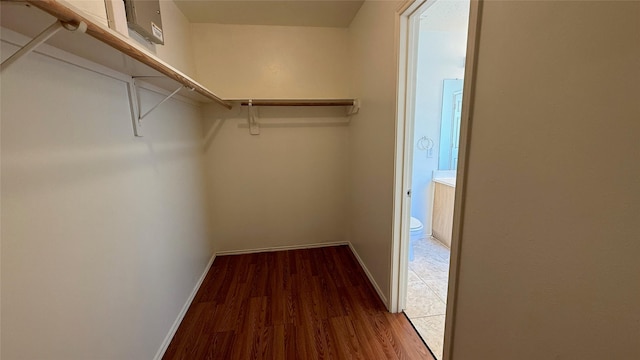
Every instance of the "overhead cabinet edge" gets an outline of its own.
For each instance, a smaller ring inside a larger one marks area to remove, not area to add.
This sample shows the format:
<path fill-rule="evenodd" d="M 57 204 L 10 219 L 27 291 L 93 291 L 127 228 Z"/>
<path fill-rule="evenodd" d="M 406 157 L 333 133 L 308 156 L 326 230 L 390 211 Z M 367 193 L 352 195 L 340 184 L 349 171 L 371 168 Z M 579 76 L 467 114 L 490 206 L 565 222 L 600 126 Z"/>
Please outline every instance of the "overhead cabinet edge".
<path fill-rule="evenodd" d="M 86 33 L 96 39 L 142 63 L 168 77 L 174 80 L 191 90 L 195 91 L 205 97 L 231 110 L 232 105 L 178 70 L 165 63 L 154 55 L 140 48 L 130 40 L 125 38 L 116 32 L 82 15 L 62 2 L 54 0 L 27 0 L 26 2 L 48 13 L 63 22 L 75 25 L 82 23 L 87 24 Z"/>
<path fill-rule="evenodd" d="M 178 84 L 191 91 L 181 91 L 180 94 L 201 102 L 213 102 L 222 106 L 227 109 L 232 109 L 234 105 L 246 106 L 250 104 L 254 106 L 342 106 L 349 107 L 346 116 L 357 114 L 361 104 L 358 99 L 333 98 L 295 99 L 222 99 L 208 89 L 148 51 L 132 40 L 92 18 L 87 14 L 64 1 L 58 0 L 24 0 L 17 3 L 28 4 L 45 12 L 31 15 L 30 11 L 5 14 L 9 17 L 3 16 L 3 22 L 8 19 L 11 24 L 10 29 L 24 23 L 32 23 L 31 30 L 41 31 L 51 25 L 45 17 L 52 21 L 45 13 L 72 27 L 77 27 L 84 23 L 83 32 L 105 45 L 100 46 L 103 55 L 108 55 L 113 49 L 113 54 L 123 54 L 141 64 L 148 70 L 140 72 L 140 66 L 136 67 L 124 66 L 108 61 L 94 53 L 97 48 L 92 41 L 77 43 L 73 49 L 66 49 L 69 42 L 67 38 L 57 39 L 57 46 L 64 50 L 98 63 L 171 92 Z M 3 4 L 18 4 L 2 1 Z M 78 40 L 70 40 L 74 43 Z"/>

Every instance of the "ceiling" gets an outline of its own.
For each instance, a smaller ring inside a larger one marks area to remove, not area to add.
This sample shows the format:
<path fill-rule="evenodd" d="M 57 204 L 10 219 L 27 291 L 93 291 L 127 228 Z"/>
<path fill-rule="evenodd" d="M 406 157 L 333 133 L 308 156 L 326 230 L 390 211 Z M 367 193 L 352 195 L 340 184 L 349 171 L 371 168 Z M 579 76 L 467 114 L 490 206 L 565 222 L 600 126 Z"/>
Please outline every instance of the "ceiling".
<path fill-rule="evenodd" d="M 440 0 L 427 7 L 425 11 L 420 15 L 421 20 L 420 27 L 421 30 L 434 31 L 466 32 L 468 27 L 469 12 L 470 4 L 469 0 Z"/>
<path fill-rule="evenodd" d="M 186 17 L 193 23 L 207 23 L 253 25 L 309 26 L 316 27 L 348 27 L 365 0 L 295 0 L 280 1 L 262 0 L 255 1 L 237 0 L 209 1 L 205 0 L 173 0 Z"/>

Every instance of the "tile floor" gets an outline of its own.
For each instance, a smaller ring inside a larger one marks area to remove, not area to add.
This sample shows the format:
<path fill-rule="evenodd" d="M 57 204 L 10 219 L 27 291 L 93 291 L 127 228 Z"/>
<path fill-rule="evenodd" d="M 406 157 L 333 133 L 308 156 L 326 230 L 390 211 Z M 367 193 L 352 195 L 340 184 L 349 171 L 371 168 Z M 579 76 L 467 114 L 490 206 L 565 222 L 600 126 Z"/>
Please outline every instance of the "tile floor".
<path fill-rule="evenodd" d="M 450 257 L 450 249 L 431 236 L 414 242 L 414 259 L 409 262 L 408 276 L 407 297 L 405 313 L 418 331 L 420 335 L 437 358 L 442 360 L 444 335 L 445 313 L 447 296 L 448 276 Z"/>

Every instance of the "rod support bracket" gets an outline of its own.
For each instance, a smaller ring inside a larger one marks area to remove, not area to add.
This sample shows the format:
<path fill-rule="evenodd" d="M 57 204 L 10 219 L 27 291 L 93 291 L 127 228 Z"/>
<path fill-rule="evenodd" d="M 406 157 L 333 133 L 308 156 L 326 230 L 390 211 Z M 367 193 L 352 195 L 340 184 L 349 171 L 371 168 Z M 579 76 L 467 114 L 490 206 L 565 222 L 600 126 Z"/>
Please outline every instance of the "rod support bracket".
<path fill-rule="evenodd" d="M 248 123 L 251 136 L 252 135 L 259 135 L 260 133 L 260 129 L 259 125 L 257 121 L 257 117 L 256 110 L 253 105 L 253 101 L 250 99 L 248 102 Z"/>
<path fill-rule="evenodd" d="M 88 28 L 87 24 L 83 21 L 77 24 L 74 24 L 70 22 L 64 22 L 60 21 L 60 22 L 65 29 L 69 31 L 82 33 L 86 33 L 87 28 Z"/>
<path fill-rule="evenodd" d="M 360 108 L 360 101 L 359 99 L 355 99 L 353 100 L 353 104 L 347 111 L 347 116 L 351 116 L 356 114 L 359 112 Z"/>
<path fill-rule="evenodd" d="M 21 58 L 35 50 L 37 47 L 45 42 L 63 28 L 70 31 L 79 31 L 83 33 L 87 31 L 87 25 L 84 21 L 76 25 L 58 20 L 57 20 L 36 36 L 30 41 L 9 57 L 0 64 L 0 72 L 4 72 L 11 65 L 16 62 Z"/>

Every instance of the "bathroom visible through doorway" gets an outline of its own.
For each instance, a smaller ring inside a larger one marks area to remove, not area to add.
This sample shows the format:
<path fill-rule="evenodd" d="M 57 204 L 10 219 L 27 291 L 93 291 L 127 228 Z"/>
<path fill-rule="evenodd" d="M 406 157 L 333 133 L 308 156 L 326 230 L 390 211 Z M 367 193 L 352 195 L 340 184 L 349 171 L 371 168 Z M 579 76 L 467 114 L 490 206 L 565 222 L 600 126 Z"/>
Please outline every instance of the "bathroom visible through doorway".
<path fill-rule="evenodd" d="M 400 306 L 437 359 L 443 359 L 453 220 L 460 137 L 470 4 L 469 0 L 435 0 L 424 2 L 410 17 L 408 27 L 408 59 L 406 96 L 408 104 L 405 115 L 405 182 L 410 190 L 406 191 L 403 222 L 409 228 L 403 232 L 408 240 L 404 261 L 399 262 L 407 266 L 399 272 L 405 274 L 400 293 Z"/>

